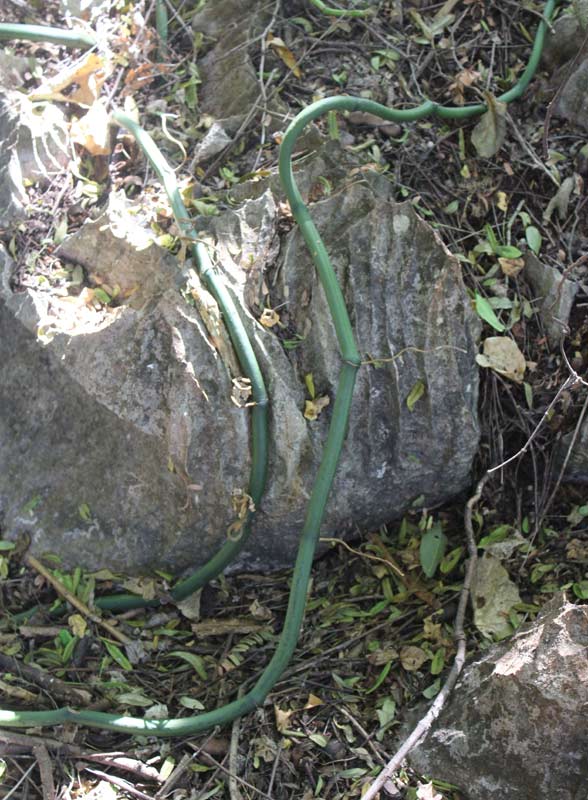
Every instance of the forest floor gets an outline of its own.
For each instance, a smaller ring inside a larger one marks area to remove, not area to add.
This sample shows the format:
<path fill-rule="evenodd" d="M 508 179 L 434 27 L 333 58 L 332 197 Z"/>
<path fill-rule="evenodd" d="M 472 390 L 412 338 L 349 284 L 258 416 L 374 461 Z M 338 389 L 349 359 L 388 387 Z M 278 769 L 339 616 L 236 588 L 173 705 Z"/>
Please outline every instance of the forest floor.
<path fill-rule="evenodd" d="M 178 741 L 135 740 L 105 731 L 70 728 L 0 734 L 0 798 L 119 798 L 325 800 L 358 799 L 407 733 L 400 733 L 407 708 L 425 708 L 438 692 L 455 655 L 453 625 L 466 562 L 463 495 L 445 507 L 415 513 L 377 531 L 366 531 L 354 546 L 337 540 L 315 565 L 303 631 L 294 659 L 262 708 L 224 729 Z M 508 330 L 527 361 L 524 381 L 516 382 L 492 369 L 480 369 L 481 442 L 471 484 L 524 447 L 526 451 L 494 472 L 473 512 L 473 529 L 480 551 L 516 535 L 521 541 L 502 562 L 522 598 L 507 617 L 505 636 L 532 618 L 550 597 L 563 590 L 578 603 L 588 598 L 588 511 L 586 487 L 562 481 L 555 447 L 563 434 L 573 431 L 586 403 L 586 389 L 568 382 L 573 369 L 584 375 L 588 356 L 586 297 L 578 294 L 562 347 L 550 347 L 520 257 L 531 248 L 544 262 L 585 280 L 588 239 L 584 198 L 573 191 L 561 212 L 545 214 L 565 177 L 587 175 L 586 137 L 546 112 L 555 87 L 540 71 L 521 103 L 513 103 L 493 134 L 503 140 L 495 158 L 479 158 L 470 138 L 474 122 L 419 121 L 402 128 L 362 116 L 317 123 L 326 136 L 337 137 L 365 159 L 365 165 L 391 177 L 399 200 L 410 200 L 460 260 L 468 292 L 482 296 L 483 338 Z M 134 639 L 147 658 L 132 659 L 81 614 L 55 620 L 47 614 L 57 595 L 44 577 L 24 564 L 19 550 L 2 541 L 2 694 L 11 707 L 48 708 L 84 696 L 87 707 L 136 714 L 185 715 L 222 705 L 254 682 L 275 646 L 287 604 L 290 572 L 222 577 L 203 590 L 197 619 L 189 619 L 172 606 L 118 615 L 118 628 Z M 424 96 L 451 105 L 505 92 L 525 66 L 542 4 L 524 10 L 519 2 L 406 3 L 382 0 L 369 20 L 327 17 L 308 1 L 267 3 L 272 23 L 264 38 L 248 43 L 263 99 L 276 88 L 292 115 L 323 95 L 359 93 L 390 105 L 416 105 Z M 169 22 L 169 67 L 160 60 L 152 9 L 120 1 L 107 23 L 118 36 L 140 39 L 132 60 L 109 78 L 105 91 L 116 102 L 125 92 L 141 109 L 158 96 L 171 134 L 189 150 L 210 123 L 198 113 L 199 76 L 191 65 L 209 46 L 191 32 L 194 3 L 179 3 Z M 224 193 L 246 176 L 276 169 L 280 135 L 268 133 L 257 114 L 242 128 L 230 147 L 197 173 L 202 198 L 222 206 Z M 72 232 L 99 198 L 99 190 L 74 199 L 57 183 L 37 195 L 35 221 L 6 242 L 23 264 L 43 239 L 55 239 L 56 199 Z M 460 788 L 404 769 L 381 796 L 461 800 Z M 133 582 L 106 572 L 65 574 L 56 566 L 53 577 L 83 600 Z M 423 574 L 419 553 L 421 534 L 435 526 L 443 530 L 449 545 L 432 578 Z M 11 20 L 63 25 L 64 18 L 53 4 L 13 4 L 5 16 Z M 67 56 L 58 46 L 19 43 L 18 52 L 33 53 L 48 74 Z M 81 161 L 89 188 L 109 181 L 109 158 L 87 155 Z M 14 658 L 65 682 L 59 701 L 34 672 L 23 676 Z M 470 619 L 466 626 L 468 656 L 487 648 L 490 642 Z M 34 285 L 52 263 L 39 257 L 34 270 L 21 270 L 22 285 Z M 143 174 L 137 153 L 118 170 L 118 178 Z M 44 609 L 23 623 L 11 626 L 11 616 L 37 603 Z"/>

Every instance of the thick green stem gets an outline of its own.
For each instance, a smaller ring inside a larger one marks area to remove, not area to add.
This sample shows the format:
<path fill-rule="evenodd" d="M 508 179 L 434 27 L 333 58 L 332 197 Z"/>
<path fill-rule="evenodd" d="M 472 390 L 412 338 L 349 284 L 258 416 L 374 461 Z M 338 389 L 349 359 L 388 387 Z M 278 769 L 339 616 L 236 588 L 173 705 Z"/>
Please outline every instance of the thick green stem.
<path fill-rule="evenodd" d="M 347 430 L 355 381 L 360 358 L 342 293 L 322 240 L 304 203 L 293 176 L 292 159 L 297 139 L 309 122 L 324 114 L 337 111 L 368 111 L 388 121 L 407 122 L 433 115 L 460 120 L 486 111 L 484 104 L 447 108 L 427 100 L 414 109 L 390 109 L 366 99 L 341 96 L 318 101 L 301 112 L 292 122 L 285 133 L 280 152 L 280 178 L 294 216 L 309 249 L 327 299 L 341 352 L 342 364 L 327 440 L 310 499 L 293 576 L 288 607 L 283 630 L 276 652 L 252 689 L 241 698 L 213 711 L 193 717 L 161 720 L 149 720 L 91 711 L 76 711 L 66 708 L 49 711 L 0 711 L 0 725 L 11 727 L 52 726 L 69 722 L 136 735 L 151 735 L 163 737 L 191 735 L 230 722 L 261 704 L 287 665 L 295 648 L 303 618 L 311 567 L 329 494 L 339 461 Z M 267 410 L 267 395 L 250 346 L 231 298 L 214 269 L 204 244 L 197 242 L 175 180 L 175 175 L 150 137 L 132 120 L 120 111 L 113 116 L 134 135 L 163 183 L 182 233 L 191 240 L 194 259 L 204 279 L 220 305 L 241 364 L 251 380 L 255 400 L 252 443 L 253 452 L 250 494 L 255 498 L 262 494 L 265 483 L 265 459 L 267 455 L 267 440 L 264 436 Z M 548 0 L 527 68 L 515 86 L 499 98 L 502 102 L 510 102 L 521 95 L 537 68 L 547 24 L 553 15 L 557 0 Z M 230 549 L 213 566 L 207 565 L 175 588 L 175 599 L 183 598 L 217 572 Z M 110 598 L 114 608 L 142 606 L 146 602 L 126 595 Z M 326 8 L 320 0 L 312 0 L 315 6 Z M 108 598 L 103 598 L 103 607 L 107 607 Z"/>
<path fill-rule="evenodd" d="M 65 30 L 46 26 L 5 23 L 0 23 L 0 40 L 19 39 L 30 41 L 48 42 L 69 47 L 87 49 L 96 46 L 97 40 L 92 34 L 79 30 Z"/>

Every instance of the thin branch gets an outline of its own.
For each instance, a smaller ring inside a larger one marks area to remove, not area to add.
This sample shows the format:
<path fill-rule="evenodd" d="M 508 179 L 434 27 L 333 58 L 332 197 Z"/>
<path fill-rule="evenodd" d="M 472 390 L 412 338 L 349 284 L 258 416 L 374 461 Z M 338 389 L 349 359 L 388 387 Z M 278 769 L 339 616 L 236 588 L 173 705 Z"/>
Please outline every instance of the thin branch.
<path fill-rule="evenodd" d="M 32 555 L 27 554 L 24 560 L 26 565 L 40 574 L 50 583 L 58 594 L 66 600 L 86 617 L 106 630 L 111 637 L 124 644 L 129 644 L 132 640 L 108 622 L 104 620 L 66 588 L 61 582 L 56 579 L 46 567 Z"/>
<path fill-rule="evenodd" d="M 52 766 L 48 751 L 44 744 L 38 744 L 34 747 L 33 752 L 38 764 L 40 775 L 42 791 L 44 800 L 55 800 L 55 785 Z"/>
<path fill-rule="evenodd" d="M 464 631 L 465 612 L 469 598 L 471 585 L 475 575 L 477 560 L 477 550 L 473 532 L 472 515 L 474 506 L 480 501 L 485 484 L 490 479 L 488 473 L 478 482 L 474 495 L 467 501 L 464 520 L 469 557 L 454 625 L 454 637 L 457 643 L 457 652 L 453 665 L 444 685 L 426 714 L 419 722 L 376 779 L 362 796 L 362 800 L 373 800 L 387 781 L 400 766 L 408 754 L 426 734 L 439 715 L 454 687 L 465 663 L 466 649 L 466 639 Z"/>

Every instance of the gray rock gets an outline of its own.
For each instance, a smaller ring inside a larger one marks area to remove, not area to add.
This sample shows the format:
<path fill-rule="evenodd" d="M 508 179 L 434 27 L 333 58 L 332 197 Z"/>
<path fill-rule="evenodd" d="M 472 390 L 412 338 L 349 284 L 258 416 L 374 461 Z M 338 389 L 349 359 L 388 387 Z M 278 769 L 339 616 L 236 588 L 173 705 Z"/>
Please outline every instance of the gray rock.
<path fill-rule="evenodd" d="M 588 58 L 581 62 L 567 81 L 559 99 L 556 108 L 558 116 L 562 117 L 569 122 L 585 129 L 588 129 Z"/>
<path fill-rule="evenodd" d="M 551 797 L 561 800 L 585 800 L 588 783 L 588 732 L 586 726 L 586 710 L 588 706 L 588 608 L 557 600 L 547 607 L 534 623 L 508 641 L 494 646 L 481 658 L 466 666 L 449 702 L 427 736 L 411 753 L 408 760 L 413 768 L 433 778 L 444 779 L 460 787 L 466 800 L 534 800 Z"/>
<path fill-rule="evenodd" d="M 201 80 L 199 96 L 201 110 L 218 120 L 237 115 L 242 119 L 254 110 L 254 115 L 259 116 L 262 112 L 260 83 L 249 54 L 249 46 L 256 44 L 271 18 L 271 8 L 262 0 L 217 0 L 207 3 L 193 18 L 192 25 L 194 31 L 202 33 L 207 40 L 214 40 L 214 45 L 198 63 Z M 270 100 L 265 109 L 265 113 L 282 115 L 288 110 L 277 96 Z M 269 128 L 279 128 L 282 124 L 279 120 Z"/>
<path fill-rule="evenodd" d="M 57 105 L 49 103 L 34 104 L 22 93 L 7 90 L 0 95 L 0 141 L 2 145 L 0 155 L 0 227 L 7 228 L 16 220 L 22 218 L 27 200 L 23 181 L 45 184 L 67 167 L 70 158 L 68 149 L 71 145 L 64 115 Z"/>
<path fill-rule="evenodd" d="M 588 417 L 585 416 L 574 442 L 574 431 L 570 432 L 564 435 L 557 445 L 555 451 L 554 474 L 558 476 L 565 462 L 564 480 L 574 483 L 588 484 Z"/>
<path fill-rule="evenodd" d="M 226 342 L 214 326 L 215 302 L 200 291 L 199 306 L 208 319 L 208 329 L 196 309 L 186 304 L 177 287 L 186 283 L 171 257 L 156 248 L 132 245 L 113 203 L 108 217 L 86 224 L 62 245 L 61 256 L 83 265 L 92 283 L 119 284 L 125 305 L 98 313 L 42 292 L 11 293 L 7 285 L 0 296 L 0 355 L 5 365 L 0 394 L 0 509 L 6 531 L 29 530 L 35 551 L 55 551 L 67 562 L 137 571 L 156 566 L 177 570 L 203 562 L 224 540 L 227 527 L 234 519 L 230 493 L 247 487 L 249 466 L 249 417 L 230 400 L 235 367 Z M 394 204 L 387 180 L 357 181 L 312 207 L 341 281 L 366 365 L 359 373 L 347 441 L 323 528 L 329 534 L 376 526 L 401 515 L 412 504 L 433 506 L 466 487 L 478 441 L 476 343 L 479 327 L 463 287 L 460 267 L 409 204 Z M 306 373 L 312 373 L 317 393 L 333 400 L 341 361 L 324 295 L 298 231 L 278 237 L 278 206 L 270 190 L 217 217 L 199 221 L 215 239 L 214 251 L 254 343 L 271 397 L 270 483 L 255 520 L 252 542 L 238 565 L 263 569 L 291 563 L 327 432 L 332 404 L 313 423 L 304 418 Z M 264 305 L 278 308 L 287 327 L 269 330 L 256 322 Z M 411 411 L 406 399 L 421 382 L 424 392 Z M 304 339 L 295 350 L 285 349 L 282 342 L 298 333 Z M 45 347 L 35 339 L 41 322 Z M 88 520 L 79 515 L 86 505 L 91 512 Z M 331 152 L 342 171 L 343 157 Z"/>
<path fill-rule="evenodd" d="M 221 0 L 221 2 L 207 3 L 202 10 L 194 16 L 192 23 L 193 29 L 216 41 L 214 47 L 198 62 L 202 82 L 199 89 L 199 97 L 202 110 L 216 118 L 247 114 L 256 102 L 260 91 L 256 74 L 249 56 L 247 44 L 254 36 L 260 23 L 259 10 L 261 3 L 257 0 Z"/>
<path fill-rule="evenodd" d="M 525 258 L 524 276 L 533 290 L 537 304 L 535 305 L 552 347 L 558 346 L 567 329 L 568 323 L 575 296 L 578 290 L 578 284 L 574 281 L 564 278 L 559 270 L 543 263 L 530 251 Z"/>
<path fill-rule="evenodd" d="M 196 147 L 192 160 L 192 167 L 206 161 L 221 152 L 232 140 L 225 130 L 222 124 L 216 121 L 212 125 L 203 138 Z"/>
<path fill-rule="evenodd" d="M 576 15 L 572 13 L 566 13 L 559 17 L 552 25 L 547 35 L 542 55 L 542 62 L 544 66 L 551 70 L 563 65 L 575 57 L 584 40 L 585 34 Z"/>
<path fill-rule="evenodd" d="M 0 141 L 3 145 L 0 149 L 0 228 L 9 228 L 15 221 L 24 216 L 24 209 L 27 199 L 24 188 L 16 150 L 16 146 L 18 138 L 18 114 L 5 95 L 0 97 Z"/>

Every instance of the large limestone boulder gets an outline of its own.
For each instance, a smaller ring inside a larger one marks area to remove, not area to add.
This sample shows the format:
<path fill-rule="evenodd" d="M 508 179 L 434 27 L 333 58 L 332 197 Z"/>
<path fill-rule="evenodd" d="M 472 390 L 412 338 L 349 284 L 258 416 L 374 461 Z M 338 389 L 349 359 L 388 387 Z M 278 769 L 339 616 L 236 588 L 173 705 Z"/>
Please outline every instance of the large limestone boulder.
<path fill-rule="evenodd" d="M 136 212 L 123 223 L 124 209 L 112 201 L 109 212 L 64 241 L 59 252 L 65 266 L 82 265 L 87 293 L 72 288 L 70 297 L 53 296 L 50 291 L 11 291 L 9 259 L 4 258 L 0 310 L 0 352 L 4 374 L 0 387 L 0 515 L 6 534 L 30 533 L 35 551 L 57 552 L 67 564 L 116 567 L 132 571 L 161 567 L 176 570 L 202 563 L 222 544 L 235 517 L 231 494 L 247 488 L 249 469 L 249 411 L 230 400 L 239 371 L 212 299 L 199 287 L 197 308 L 185 302 L 187 270 L 139 233 Z M 462 282 L 460 266 L 409 204 L 396 204 L 386 179 L 358 180 L 312 206 L 344 291 L 365 365 L 360 369 L 346 445 L 323 526 L 328 535 L 373 527 L 401 516 L 409 506 L 437 505 L 467 486 L 478 441 L 476 344 L 478 325 Z M 323 292 L 300 234 L 295 228 L 280 236 L 289 223 L 270 187 L 258 196 L 201 224 L 213 240 L 214 251 L 254 343 L 271 397 L 270 479 L 266 495 L 254 518 L 252 540 L 239 565 L 263 569 L 291 563 L 325 441 L 341 361 Z M 342 153 L 331 145 L 318 166 L 303 165 L 305 175 L 330 169 L 334 188 L 346 172 Z M 304 417 L 307 374 L 312 374 L 317 394 L 331 401 L 314 422 Z M 118 307 L 97 309 L 87 301 L 93 286 L 120 286 Z M 281 324 L 267 329 L 257 321 L 266 306 L 278 309 Z"/>
<path fill-rule="evenodd" d="M 458 786 L 467 800 L 533 800 L 550 797 L 560 800 L 585 800 L 588 783 L 588 734 L 586 723 L 588 700 L 588 608 L 558 600 L 544 610 L 537 620 L 510 640 L 495 646 L 466 667 L 450 701 L 427 736 L 409 756 L 410 765 L 428 776 L 446 780 Z"/>

